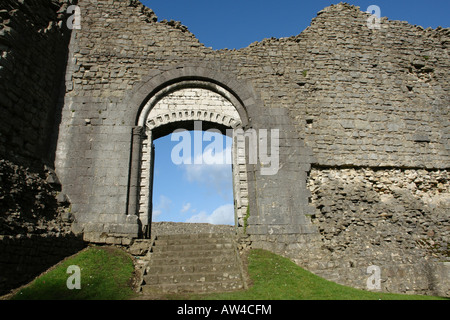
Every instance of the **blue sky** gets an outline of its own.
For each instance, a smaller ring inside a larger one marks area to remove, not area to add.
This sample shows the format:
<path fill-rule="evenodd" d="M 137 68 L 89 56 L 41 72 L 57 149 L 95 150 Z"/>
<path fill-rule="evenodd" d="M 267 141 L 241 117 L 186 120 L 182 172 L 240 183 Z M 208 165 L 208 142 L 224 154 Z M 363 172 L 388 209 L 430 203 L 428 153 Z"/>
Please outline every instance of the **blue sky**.
<path fill-rule="evenodd" d="M 205 45 L 214 49 L 237 49 L 248 46 L 250 43 L 272 37 L 286 37 L 297 35 L 307 27 L 321 9 L 341 1 L 317 0 L 313 1 L 291 0 L 268 1 L 264 0 L 229 0 L 225 1 L 209 0 L 140 0 L 143 4 L 154 10 L 160 21 L 164 19 L 180 21 Z M 170 135 L 155 141 L 156 150 L 153 204 L 153 221 L 202 222 L 221 224 L 234 224 L 231 165 L 175 165 L 172 160 L 171 153 L 174 147 L 178 145 L 179 141 L 171 141 Z M 407 1 L 399 0 L 372 0 L 368 1 L 345 1 L 358 7 L 364 12 L 371 4 L 380 7 L 382 17 L 387 17 L 391 20 L 407 21 L 412 24 L 435 28 L 439 26 L 449 27 L 450 0 Z M 224 150 L 227 142 L 222 135 Z M 209 142 L 204 142 L 203 147 L 208 146 Z M 192 154 L 192 157 L 200 156 Z"/>
<path fill-rule="evenodd" d="M 205 45 L 214 49 L 237 49 L 248 46 L 252 42 L 272 37 L 286 37 L 297 35 L 307 27 L 320 10 L 332 4 L 337 4 L 341 1 L 319 0 L 278 0 L 274 1 L 260 0 L 229 0 L 225 1 L 211 0 L 140 0 L 143 4 L 154 10 L 160 21 L 164 19 L 180 21 Z M 365 12 L 370 5 L 376 5 L 380 7 L 382 17 L 387 17 L 391 20 L 407 21 L 412 24 L 435 28 L 439 26 L 449 27 L 450 0 L 444 0 L 376 0 L 352 1 L 343 1 L 358 6 Z"/>
<path fill-rule="evenodd" d="M 188 135 L 192 149 L 184 148 L 189 154 L 190 164 L 182 163 L 176 164 L 184 155 L 181 147 L 185 146 L 183 137 L 176 139 L 170 135 L 155 140 L 155 161 L 153 193 L 153 221 L 198 222 L 204 222 L 216 224 L 234 224 L 234 216 L 232 182 L 231 155 L 230 151 L 231 139 L 221 134 L 212 134 L 207 132 L 195 131 L 201 136 L 202 152 L 196 154 L 194 148 L 194 134 L 191 130 Z M 200 162 L 204 164 L 195 164 Z"/>

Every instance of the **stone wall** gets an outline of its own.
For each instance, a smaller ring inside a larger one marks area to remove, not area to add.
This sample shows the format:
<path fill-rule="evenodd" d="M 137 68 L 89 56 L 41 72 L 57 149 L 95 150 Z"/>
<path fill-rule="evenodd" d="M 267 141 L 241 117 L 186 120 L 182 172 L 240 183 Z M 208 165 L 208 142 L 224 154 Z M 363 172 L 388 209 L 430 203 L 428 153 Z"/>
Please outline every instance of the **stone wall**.
<path fill-rule="evenodd" d="M 449 245 L 450 227 L 448 222 L 450 205 L 450 177 L 447 170 L 428 170 L 376 169 L 364 168 L 356 169 L 314 168 L 310 173 L 309 186 L 312 193 L 312 203 L 318 209 L 311 217 L 313 224 L 317 226 L 321 237 L 321 248 L 326 254 L 319 262 L 307 261 L 307 265 L 318 273 L 336 281 L 365 289 L 368 276 L 366 269 L 371 265 L 380 266 L 383 291 L 427 294 L 450 295 L 450 285 L 448 275 Z"/>
<path fill-rule="evenodd" d="M 144 105 L 163 88 L 183 80 L 200 80 L 222 86 L 245 115 L 244 129 L 280 129 L 280 171 L 274 176 L 261 176 L 261 165 L 247 165 L 249 216 L 247 228 L 253 247 L 262 247 L 284 254 L 326 278 L 363 288 L 367 277 L 364 261 L 378 264 L 386 278 L 384 290 L 408 292 L 449 292 L 438 286 L 449 279 L 440 281 L 448 238 L 447 172 L 450 161 L 449 88 L 448 29 L 427 30 L 398 21 L 381 20 L 381 30 L 367 28 L 368 15 L 356 7 L 341 3 L 321 10 L 307 29 L 297 36 L 280 39 L 266 39 L 239 50 L 213 50 L 200 43 L 188 29 L 177 22 L 158 21 L 154 12 L 135 0 L 80 0 L 81 30 L 73 30 L 69 48 L 55 160 L 55 168 L 71 207 L 75 221 L 73 231 L 91 242 L 127 244 L 140 235 L 140 220 L 130 205 L 130 187 L 137 186 L 133 146 L 139 127 L 137 121 Z M 8 0 L 1 5 L 2 30 L 0 36 L 2 55 L 0 62 L 2 115 L 0 132 L 1 152 L 6 156 L 26 160 L 52 158 L 51 145 L 47 143 L 50 119 L 58 98 L 59 70 L 66 60 L 61 58 L 67 45 L 68 34 L 59 30 L 65 4 L 45 0 L 39 10 L 37 2 Z M 402 287 L 401 272 L 411 272 L 410 280 L 419 284 Z M 426 177 L 423 185 L 409 179 L 414 174 Z M 31 44 L 42 54 L 32 55 Z M 50 71 L 48 65 L 58 66 Z"/>
<path fill-rule="evenodd" d="M 52 0 L 32 1 L 3 0 L 0 5 L 0 104 L 1 108 L 0 121 L 0 156 L 20 163 L 35 164 L 40 165 L 43 161 L 48 164 L 52 164 L 54 157 L 55 140 L 54 135 L 55 123 L 58 119 L 58 112 L 57 105 L 64 82 L 64 74 L 67 57 L 70 32 L 65 23 L 69 15 L 65 12 L 72 0 L 50 1 Z"/>
<path fill-rule="evenodd" d="M 246 240 L 248 245 L 273 251 L 290 258 L 301 266 L 331 281 L 361 289 L 368 290 L 367 282 L 371 274 L 366 271 L 369 266 L 379 266 L 381 281 L 381 291 L 446 296 L 450 296 L 449 234 L 450 183 L 448 170 L 366 168 L 312 167 L 308 181 L 308 188 L 311 192 L 311 204 L 316 210 L 309 215 L 312 224 L 319 230 L 317 234 L 299 234 L 283 235 L 271 238 L 265 235 L 253 235 Z"/>
<path fill-rule="evenodd" d="M 326 166 L 362 166 L 377 167 L 448 168 L 449 160 L 449 72 L 448 50 L 450 30 L 440 28 L 433 30 L 411 25 L 406 22 L 381 19 L 381 28 L 372 30 L 367 27 L 367 16 L 356 7 L 340 4 L 322 10 L 307 29 L 294 39 L 298 44 L 286 41 L 277 52 L 289 53 L 297 56 L 297 64 L 285 63 L 280 70 L 296 89 L 293 103 L 290 107 L 291 113 L 296 119 L 308 145 L 312 147 L 318 164 Z M 275 43 L 270 48 L 275 51 Z M 292 48 L 300 49 L 295 52 Z"/>
<path fill-rule="evenodd" d="M 30 282 L 42 273 L 69 256 L 74 254 L 83 249 L 85 245 L 82 239 L 71 234 L 49 235 L 41 235 L 26 234 L 12 236 L 4 235 L 0 235 L 0 295 L 4 295 L 17 288 Z"/>
<path fill-rule="evenodd" d="M 286 255 L 333 280 L 342 269 L 330 250 L 334 245 L 349 258 L 339 259 L 344 264 L 368 259 L 357 247 L 362 241 L 340 242 L 345 233 L 332 233 L 344 226 L 375 228 L 371 219 L 390 227 L 376 237 L 383 248 L 381 256 L 374 248 L 367 254 L 385 268 L 391 264 L 380 257 L 399 254 L 405 265 L 414 269 L 411 246 L 422 240 L 408 234 L 413 222 L 429 224 L 417 236 L 433 231 L 441 247 L 447 242 L 445 208 L 410 210 L 410 206 L 420 206 L 423 200 L 409 201 L 410 196 L 398 196 L 398 191 L 379 196 L 379 190 L 362 184 L 362 191 L 354 195 L 333 193 L 335 213 L 343 216 L 342 220 L 326 219 L 319 214 L 324 208 L 317 199 L 319 190 L 328 190 L 322 185 L 315 187 L 316 180 L 309 180 L 314 186 L 312 192 L 307 188 L 308 176 L 312 179 L 319 168 L 334 167 L 337 175 L 344 175 L 346 167 L 361 168 L 378 173 L 383 169 L 442 170 L 429 172 L 445 175 L 449 161 L 449 90 L 448 29 L 427 30 L 404 22 L 382 19 L 379 31 L 367 28 L 368 15 L 356 7 L 341 3 L 321 10 L 307 29 L 297 36 L 280 39 L 266 39 L 239 50 L 213 50 L 202 45 L 187 28 L 176 22 L 158 21 L 154 12 L 135 1 L 103 1 L 83 0 L 79 2 L 82 14 L 82 27 L 73 34 L 66 77 L 66 91 L 55 166 L 65 191 L 72 200 L 77 232 L 82 232 L 90 241 L 121 243 L 127 238 L 139 236 L 139 220 L 130 208 L 129 187 L 134 184 L 133 157 L 134 133 L 138 133 L 137 120 L 142 109 L 157 92 L 179 81 L 192 80 L 208 81 L 226 88 L 239 103 L 248 119 L 243 128 L 266 129 L 280 128 L 280 170 L 275 176 L 262 176 L 259 165 L 247 165 L 249 209 L 248 230 L 253 246 L 267 248 Z M 360 287 L 363 275 L 346 266 L 338 281 Z M 384 217 L 373 208 L 384 208 L 391 199 L 397 200 L 395 215 Z M 347 212 L 356 206 L 369 207 L 375 210 L 359 220 Z M 396 283 L 385 290 L 404 290 Z M 416 291 L 421 293 L 427 285 L 419 285 Z M 392 236 L 403 232 L 407 234 L 398 239 Z M 376 205 L 367 204 L 374 196 Z M 405 255 L 398 253 L 401 247 Z"/>
<path fill-rule="evenodd" d="M 324 238 L 324 244 L 327 249 L 334 252 L 340 252 L 351 248 L 357 252 L 363 251 L 367 243 L 381 248 L 387 244 L 391 247 L 418 252 L 422 250 L 428 251 L 431 256 L 442 259 L 448 257 L 449 252 L 450 228 L 448 224 L 448 211 L 450 207 L 450 177 L 447 170 L 428 171 L 423 169 L 419 170 L 384 169 L 378 170 L 368 169 L 313 169 L 310 174 L 309 187 L 312 193 L 312 203 L 317 209 L 312 218 L 313 223 L 317 225 Z"/>
<path fill-rule="evenodd" d="M 0 295 L 25 283 L 62 259 L 80 250 L 84 245 L 83 241 L 71 232 L 70 205 L 66 196 L 62 194 L 58 178 L 52 169 L 58 120 L 58 101 L 64 93 L 64 73 L 66 64 L 70 31 L 66 26 L 68 6 L 76 1 L 66 0 L 57 1 L 45 0 L 2 0 L 0 4 Z"/>
<path fill-rule="evenodd" d="M 57 178 L 53 170 L 49 168 L 45 171 L 38 172 L 2 159 L 0 162 L 0 191 L 0 235 L 11 235 L 33 233 L 33 234 L 46 233 L 50 230 L 55 233 L 70 231 L 71 214 L 70 213 L 70 205 L 65 195 L 60 192 L 61 187 Z"/>
<path fill-rule="evenodd" d="M 67 197 L 60 192 L 61 187 L 53 170 L 49 168 L 39 173 L 5 160 L 0 160 L 0 295 L 5 293 L 24 284 L 64 258 L 75 253 L 84 247 L 83 239 L 72 234 L 71 227 L 73 219 Z"/>

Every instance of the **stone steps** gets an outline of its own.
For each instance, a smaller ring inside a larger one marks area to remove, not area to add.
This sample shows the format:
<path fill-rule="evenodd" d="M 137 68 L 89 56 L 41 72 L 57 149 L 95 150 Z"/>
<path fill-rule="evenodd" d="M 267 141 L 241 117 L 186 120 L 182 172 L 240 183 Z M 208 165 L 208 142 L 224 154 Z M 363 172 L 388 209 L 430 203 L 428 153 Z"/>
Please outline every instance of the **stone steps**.
<path fill-rule="evenodd" d="M 141 289 L 143 294 L 168 293 L 188 293 L 217 292 L 238 290 L 246 287 L 242 273 L 242 266 L 233 235 L 229 234 L 221 234 L 207 233 L 205 234 L 189 234 L 163 235 L 157 236 L 152 246 L 142 279 Z"/>
<path fill-rule="evenodd" d="M 148 295 L 164 293 L 168 294 L 173 293 L 196 293 L 219 292 L 226 292 L 238 290 L 242 289 L 242 286 L 236 286 L 236 281 L 226 281 L 228 282 L 208 283 L 191 283 L 169 284 L 148 285 L 142 286 L 142 292 L 144 295 Z"/>
<path fill-rule="evenodd" d="M 178 254 L 182 252 L 191 251 L 189 252 L 196 251 L 212 251 L 224 249 L 228 249 L 233 248 L 233 243 L 220 243 L 198 244 L 164 244 L 158 241 L 153 249 L 153 253 L 157 253 L 172 252 Z"/>
<path fill-rule="evenodd" d="M 160 252 L 162 253 L 157 252 L 152 254 L 152 264 L 158 265 L 162 262 L 170 262 L 171 264 L 184 263 L 186 264 L 201 263 L 205 264 L 210 263 L 225 263 L 234 257 L 235 253 L 233 252 L 227 252 L 223 250 L 216 250 L 212 251 L 188 251 Z"/>
<path fill-rule="evenodd" d="M 235 270 L 236 266 L 233 264 L 226 263 L 222 264 L 217 263 L 215 264 L 211 264 L 201 265 L 197 264 L 169 265 L 152 265 L 152 272 L 159 274 L 170 273 L 183 274 L 187 273 L 208 272 L 229 272 Z"/>
<path fill-rule="evenodd" d="M 147 285 L 159 284 L 176 283 L 191 283 L 214 282 L 221 282 L 231 280 L 239 280 L 241 275 L 239 271 L 235 270 L 230 271 L 232 272 L 221 272 L 217 271 L 209 272 L 197 272 L 182 274 L 173 273 L 157 274 L 152 274 L 144 276 L 144 279 Z"/>

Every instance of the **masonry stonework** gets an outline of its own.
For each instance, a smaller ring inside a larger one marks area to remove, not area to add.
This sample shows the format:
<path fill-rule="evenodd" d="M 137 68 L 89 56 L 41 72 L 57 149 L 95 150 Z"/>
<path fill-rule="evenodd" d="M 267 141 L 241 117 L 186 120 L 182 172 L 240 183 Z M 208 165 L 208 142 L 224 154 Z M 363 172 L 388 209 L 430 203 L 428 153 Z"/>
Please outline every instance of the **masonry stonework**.
<path fill-rule="evenodd" d="M 279 130 L 279 169 L 276 175 L 261 175 L 261 163 L 249 164 L 248 153 L 236 152 L 248 160 L 237 170 L 244 178 L 241 190 L 245 197 L 241 209 L 248 206 L 249 217 L 246 222 L 247 243 L 256 248 L 265 248 L 289 257 L 302 266 L 328 279 L 366 290 L 367 267 L 374 265 L 381 267 L 382 291 L 450 295 L 448 253 L 450 193 L 448 173 L 450 160 L 449 91 L 450 60 L 448 54 L 450 31 L 442 28 L 428 29 L 382 18 L 380 29 L 368 29 L 367 24 L 368 14 L 345 3 L 330 6 L 319 12 L 309 27 L 297 36 L 279 39 L 266 39 L 239 50 L 213 50 L 204 46 L 179 22 L 158 20 L 154 12 L 135 0 L 80 0 L 81 30 L 72 30 L 68 53 L 61 112 L 54 166 L 62 186 L 62 192 L 71 203 L 72 231 L 90 242 L 129 245 L 134 239 L 148 236 L 151 217 L 151 140 L 179 127 L 191 127 L 194 120 L 201 120 L 218 129 L 230 128 Z M 172 118 L 188 110 L 195 111 L 193 117 Z M 9 93 L 2 103 L 6 108 L 11 97 Z M 239 224 L 245 224 L 241 210 Z"/>
<path fill-rule="evenodd" d="M 0 2 L 0 295 L 29 281 L 45 270 L 69 255 L 75 253 L 85 246 L 81 237 L 73 234 L 71 227 L 72 218 L 68 201 L 61 192 L 61 186 L 53 168 L 57 131 L 54 124 L 58 117 L 64 92 L 61 91 L 67 59 L 70 30 L 65 27 L 68 16 L 67 9 L 73 1 L 52 1 L 48 0 L 29 1 L 5 0 Z"/>

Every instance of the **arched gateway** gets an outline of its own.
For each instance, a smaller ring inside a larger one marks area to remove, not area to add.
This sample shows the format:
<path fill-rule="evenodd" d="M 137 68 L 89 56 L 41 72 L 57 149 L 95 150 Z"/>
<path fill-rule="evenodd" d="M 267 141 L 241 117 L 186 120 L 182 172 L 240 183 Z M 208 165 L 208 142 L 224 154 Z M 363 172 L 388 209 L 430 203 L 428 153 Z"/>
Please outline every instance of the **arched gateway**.
<path fill-rule="evenodd" d="M 274 245 L 273 239 L 283 237 L 294 242 L 296 235 L 315 232 L 306 216 L 312 211 L 308 201 L 309 194 L 306 188 L 306 179 L 310 166 L 312 152 L 298 136 L 287 110 L 266 106 L 248 83 L 231 74 L 224 72 L 220 66 L 199 63 L 186 65 L 176 65 L 162 70 L 152 70 L 138 82 L 122 97 L 116 98 L 66 97 L 57 150 L 56 169 L 64 187 L 63 192 L 70 198 L 74 218 L 73 231 L 82 234 L 86 241 L 98 243 L 130 243 L 132 239 L 148 237 L 151 233 L 152 203 L 152 172 L 154 155 L 152 141 L 179 129 L 196 130 L 200 122 L 201 130 L 216 129 L 225 134 L 233 135 L 232 165 L 233 169 L 235 219 L 237 227 L 246 225 L 245 231 L 252 237 L 253 244 Z M 240 132 L 236 136 L 229 132 Z"/>
<path fill-rule="evenodd" d="M 138 216 L 140 237 L 149 237 L 152 215 L 154 151 L 153 141 L 158 138 L 171 133 L 178 129 L 197 130 L 199 125 L 202 130 L 215 129 L 226 135 L 231 136 L 234 129 L 246 129 L 250 126 L 251 120 L 248 111 L 254 109 L 258 100 L 250 87 L 223 72 L 197 65 L 175 67 L 168 71 L 155 75 L 150 74 L 130 95 L 128 103 L 132 109 L 139 107 L 136 113 L 131 143 L 130 170 L 127 209 L 127 216 Z M 247 211 L 249 200 L 249 191 L 248 170 L 244 145 L 233 142 L 232 157 L 233 189 L 236 227 L 244 226 L 244 217 Z"/>
<path fill-rule="evenodd" d="M 181 80 L 164 87 L 153 95 L 145 104 L 138 118 L 133 138 L 133 160 L 135 173 L 131 176 L 134 181 L 130 184 L 129 212 L 136 212 L 141 223 L 143 236 L 149 237 L 152 214 L 153 172 L 155 151 L 153 145 L 153 140 L 179 129 L 193 130 L 200 130 L 215 129 L 227 135 L 232 135 L 232 130 L 242 128 L 242 123 L 248 122 L 246 112 L 242 105 L 231 92 L 219 85 L 209 81 L 195 80 Z M 236 227 L 243 226 L 243 221 L 248 205 L 248 184 L 244 147 L 233 143 L 232 156 L 233 187 Z"/>

